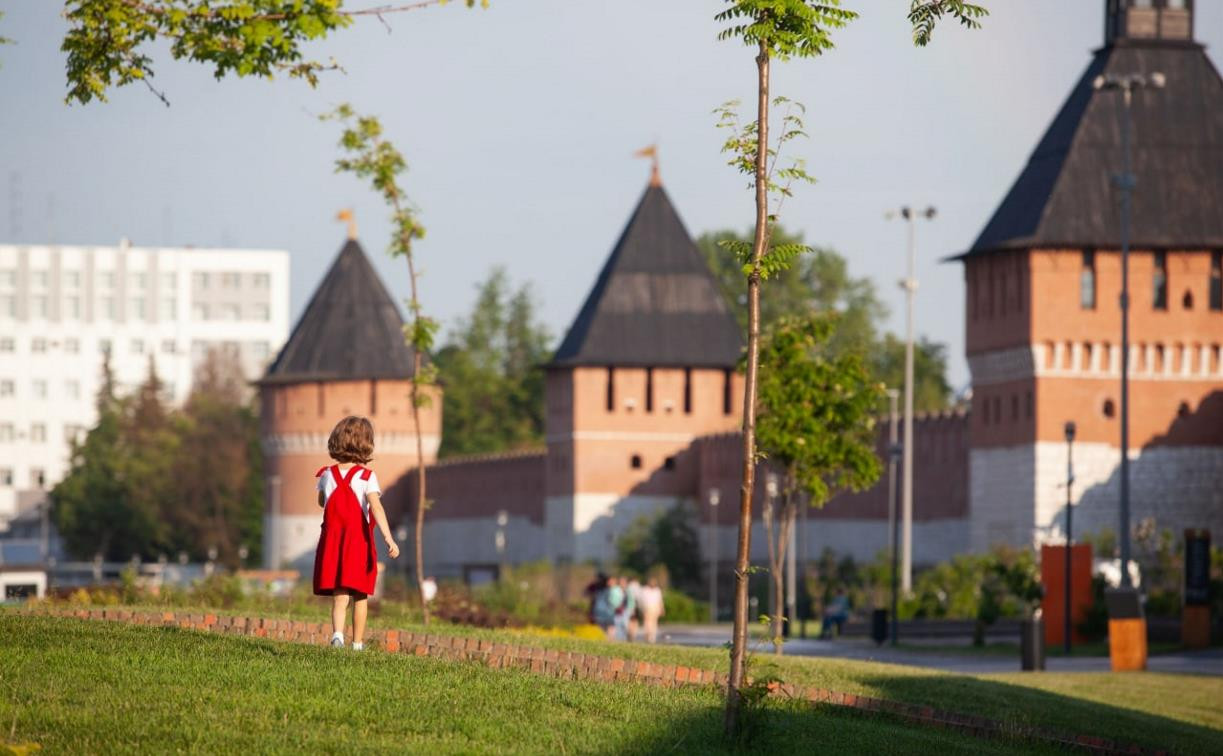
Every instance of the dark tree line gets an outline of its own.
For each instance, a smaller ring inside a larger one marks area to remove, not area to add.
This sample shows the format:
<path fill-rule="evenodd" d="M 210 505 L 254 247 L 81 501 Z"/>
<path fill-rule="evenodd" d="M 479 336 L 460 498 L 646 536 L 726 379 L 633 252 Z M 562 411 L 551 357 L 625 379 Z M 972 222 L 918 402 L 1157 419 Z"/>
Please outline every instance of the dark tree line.
<path fill-rule="evenodd" d="M 108 361 L 103 364 L 103 382 L 97 398 L 98 420 L 82 441 L 72 446 L 70 471 L 50 493 L 53 520 L 72 556 L 88 560 L 99 554 L 109 561 L 125 561 L 137 555 L 143 559 L 172 558 L 182 552 L 199 561 L 214 547 L 222 563 L 238 567 L 240 548 L 247 547 L 247 562 L 257 562 L 261 555 L 263 496 L 263 474 L 257 415 L 249 399 L 236 358 L 212 351 L 199 368 L 189 397 L 180 409 L 169 406 L 151 360 L 145 382 L 131 395 L 119 396 Z"/>

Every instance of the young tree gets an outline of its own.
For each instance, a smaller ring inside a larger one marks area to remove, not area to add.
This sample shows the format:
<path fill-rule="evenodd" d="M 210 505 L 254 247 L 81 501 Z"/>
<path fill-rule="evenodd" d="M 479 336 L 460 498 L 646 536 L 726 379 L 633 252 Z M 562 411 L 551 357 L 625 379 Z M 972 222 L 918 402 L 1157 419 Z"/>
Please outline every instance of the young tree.
<path fill-rule="evenodd" d="M 272 78 L 277 72 L 317 85 L 319 72 L 340 68 L 334 58 L 328 63 L 305 59 L 302 45 L 320 39 L 364 16 L 385 21 L 386 16 L 446 3 L 450 0 L 422 0 L 358 9 L 343 8 L 343 0 L 109 0 L 67 0 L 63 14 L 70 27 L 60 47 L 67 55 L 68 103 L 86 104 L 95 98 L 105 102 L 108 89 L 141 82 L 168 106 L 167 96 L 152 86 L 153 62 L 146 50 L 157 42 L 168 44 L 173 57 L 211 65 L 217 80 L 229 74 Z M 474 6 L 477 0 L 463 0 L 468 8 Z M 487 7 L 488 0 L 480 0 L 481 7 Z"/>
<path fill-rule="evenodd" d="M 760 450 L 780 472 L 781 517 L 775 518 L 771 501 L 764 508 L 773 589 L 772 628 L 776 651 L 781 654 L 781 625 L 782 569 L 800 501 L 819 508 L 841 490 L 861 490 L 875 483 L 882 468 L 875 450 L 875 413 L 885 389 L 873 379 L 859 354 L 831 349 L 837 316 L 826 313 L 780 319 L 769 331 L 761 343 L 758 434 Z M 774 534 L 773 521 L 779 520 L 778 534 Z"/>
<path fill-rule="evenodd" d="M 853 20 L 857 15 L 840 7 L 840 0 L 726 0 L 729 6 L 715 17 L 725 25 L 718 38 L 740 40 L 755 51 L 757 86 L 757 112 L 755 121 L 733 135 L 725 145 L 732 154 L 731 165 L 751 175 L 755 198 L 755 226 L 750 250 L 738 245 L 727 245 L 739 256 L 747 281 L 748 337 L 743 417 L 743 463 L 738 544 L 735 574 L 734 623 L 725 723 L 729 737 L 737 731 L 746 646 L 748 558 L 755 465 L 755 405 L 758 371 L 758 350 L 760 318 L 760 283 L 769 273 L 784 269 L 804 248 L 786 245 L 769 248 L 769 232 L 777 217 L 769 208 L 769 190 L 779 191 L 783 196 L 789 191 L 773 182 L 776 151 L 769 148 L 770 68 L 772 60 L 817 56 L 833 47 L 831 32 Z M 912 0 L 909 15 L 917 45 L 928 44 L 938 19 L 948 14 L 971 28 L 986 11 L 982 7 L 959 0 Z M 800 167 L 777 173 L 778 180 L 797 181 L 806 177 Z M 777 145 L 801 130 L 791 124 L 784 124 Z M 737 126 L 722 109 L 722 125 Z"/>
<path fill-rule="evenodd" d="M 419 278 L 414 255 L 414 243 L 423 237 L 425 231 L 398 180 L 398 176 L 407 170 L 407 163 L 395 146 L 384 138 L 381 124 L 375 117 L 357 115 L 347 103 L 321 118 L 339 120 L 344 126 L 340 144 L 342 151 L 349 155 L 336 160 L 336 172 L 347 172 L 368 180 L 392 210 L 392 237 L 389 250 L 392 257 L 404 257 L 407 263 L 410 291 L 408 303 L 410 322 L 404 326 L 405 337 L 413 352 L 413 371 L 410 392 L 417 456 L 417 482 L 414 538 L 415 568 L 424 621 L 428 625 L 430 614 L 424 591 L 423 548 L 424 514 L 428 506 L 420 409 L 431 403 L 431 397 L 419 389 L 436 381 L 436 366 L 424 358 L 432 351 L 438 327 L 437 321 L 424 315 L 419 296 Z"/>

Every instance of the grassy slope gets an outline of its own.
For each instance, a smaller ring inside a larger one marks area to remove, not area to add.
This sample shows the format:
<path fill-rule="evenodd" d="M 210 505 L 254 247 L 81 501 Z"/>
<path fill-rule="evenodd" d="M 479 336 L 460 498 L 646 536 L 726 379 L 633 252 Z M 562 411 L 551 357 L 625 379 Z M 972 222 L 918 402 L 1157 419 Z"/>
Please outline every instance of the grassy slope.
<path fill-rule="evenodd" d="M 552 680 L 519 672 L 410 656 L 352 652 L 183 631 L 0 613 L 0 742 L 36 742 L 48 752 L 245 752 L 332 751 L 636 753 L 721 751 L 719 697 L 713 689 L 661 689 L 641 685 Z M 1024 749 L 832 710 L 819 714 L 793 704 L 773 704 L 750 750 L 799 751 L 818 743 L 840 753 L 918 752 L 963 753 L 1007 753 Z"/>
<path fill-rule="evenodd" d="M 786 681 L 985 716 L 999 720 L 1039 726 L 1068 733 L 1096 735 L 1139 744 L 1191 752 L 1223 752 L 1223 708 L 1213 702 L 1223 701 L 1223 679 L 1159 674 L 1123 675 L 1071 673 L 1010 674 L 976 677 L 950 674 L 927 669 L 850 660 L 771 656 L 762 643 L 754 661 L 757 670 L 774 672 Z M 500 641 L 671 664 L 724 670 L 727 656 L 723 649 L 617 644 L 434 624 L 429 630 L 439 634 L 484 637 Z M 314 622 L 325 618 L 321 613 L 307 617 Z M 420 626 L 407 626 L 412 631 L 424 631 Z"/>

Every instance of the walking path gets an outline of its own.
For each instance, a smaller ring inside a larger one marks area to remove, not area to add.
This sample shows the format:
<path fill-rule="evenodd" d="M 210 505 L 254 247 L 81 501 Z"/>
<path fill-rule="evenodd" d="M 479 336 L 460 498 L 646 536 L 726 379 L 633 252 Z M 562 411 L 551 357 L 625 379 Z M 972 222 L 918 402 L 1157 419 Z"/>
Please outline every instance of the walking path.
<path fill-rule="evenodd" d="M 943 646 L 962 644 L 966 649 L 961 653 L 938 650 L 923 651 L 912 647 L 893 648 L 889 645 L 878 646 L 870 639 L 852 638 L 831 641 L 825 640 L 793 638 L 786 641 L 784 651 L 788 655 L 836 658 L 889 663 L 931 668 L 963 674 L 990 674 L 1020 671 L 1018 648 L 1013 656 L 993 651 L 972 651 L 969 639 L 939 638 L 938 645 Z M 1223 676 L 1223 647 L 1199 651 L 1185 651 L 1149 656 L 1148 670 L 1169 673 Z M 669 625 L 661 635 L 662 642 L 691 646 L 720 647 L 730 640 L 730 625 Z M 1046 670 L 1058 672 L 1094 672 L 1109 671 L 1109 659 L 1104 656 L 1047 656 Z M 766 639 L 757 641 L 761 649 L 772 648 Z"/>

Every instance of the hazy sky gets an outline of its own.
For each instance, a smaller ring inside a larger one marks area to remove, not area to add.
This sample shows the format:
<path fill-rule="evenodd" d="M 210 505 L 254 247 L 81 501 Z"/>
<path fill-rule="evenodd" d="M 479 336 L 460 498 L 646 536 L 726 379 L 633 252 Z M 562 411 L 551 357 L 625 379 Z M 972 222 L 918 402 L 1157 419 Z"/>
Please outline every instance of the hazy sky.
<path fill-rule="evenodd" d="M 205 66 L 173 62 L 163 48 L 156 53 L 157 84 L 173 103 L 167 108 L 140 85 L 114 91 L 109 103 L 65 107 L 60 4 L 51 0 L 0 0 L 0 34 L 17 40 L 0 51 L 0 242 L 113 244 L 123 235 L 142 245 L 210 245 L 290 249 L 294 319 L 344 239 L 337 209 L 355 207 L 364 245 L 395 293 L 406 293 L 406 267 L 386 258 L 387 213 L 369 189 L 332 171 L 338 127 L 311 117 L 345 101 L 380 118 L 411 164 L 405 181 L 429 234 L 420 247 L 425 308 L 450 324 L 471 305 L 473 287 L 495 264 L 508 267 L 514 280 L 533 283 L 556 339 L 563 335 L 646 183 L 649 167 L 630 153 L 658 140 L 664 182 L 691 232 L 750 225 L 753 201 L 742 178 L 725 165 L 711 109 L 731 98 L 751 99 L 756 76 L 751 50 L 717 39 L 717 0 L 493 0 L 489 11 L 465 10 L 461 3 L 390 17 L 391 31 L 369 18 L 313 47 L 316 58 L 337 57 L 348 73 L 326 74 L 316 91 L 294 80 L 215 80 Z M 937 260 L 967 248 L 990 216 L 1101 40 L 1103 0 L 985 0 L 993 13 L 981 32 L 943 26 L 930 49 L 914 49 L 905 17 L 908 0 L 845 0 L 864 17 L 836 35 L 837 49 L 818 59 L 778 65 L 773 90 L 807 104 L 810 140 L 794 148 L 820 182 L 786 203 L 782 222 L 848 257 L 853 274 L 870 276 L 892 309 L 890 328 L 903 330 L 903 299 L 896 284 L 904 265 L 904 228 L 883 213 L 904 203 L 935 204 L 940 216 L 919 230 L 918 332 L 949 344 L 956 387 L 969 380 L 963 354 L 962 267 Z M 1215 49 L 1223 45 L 1223 0 L 1201 0 L 1197 13 L 1198 39 Z"/>

